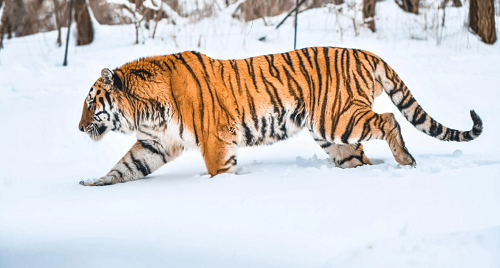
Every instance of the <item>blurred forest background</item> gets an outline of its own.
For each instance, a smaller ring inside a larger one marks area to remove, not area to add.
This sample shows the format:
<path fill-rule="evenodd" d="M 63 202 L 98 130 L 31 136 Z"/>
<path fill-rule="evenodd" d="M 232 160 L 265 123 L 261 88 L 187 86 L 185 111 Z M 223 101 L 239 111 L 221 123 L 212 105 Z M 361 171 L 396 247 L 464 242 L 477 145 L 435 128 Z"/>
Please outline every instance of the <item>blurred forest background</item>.
<path fill-rule="evenodd" d="M 336 18 L 331 29 L 342 35 L 347 34 L 358 36 L 361 29 L 378 32 L 377 20 L 392 18 L 378 18 L 376 11 L 377 2 L 394 1 L 399 8 L 414 16 L 400 18 L 413 21 L 403 21 L 385 22 L 385 25 L 393 25 L 405 31 L 421 32 L 417 34 L 412 33 L 408 36 L 413 39 L 422 39 L 435 38 L 438 45 L 443 37 L 443 28 L 465 31 L 475 34 L 483 43 L 492 44 L 497 40 L 497 21 L 500 16 L 500 0 L 292 0 L 122 0 L 72 0 L 37 0 L 0 0 L 0 49 L 4 48 L 4 40 L 44 32 L 58 30 L 57 44 L 61 46 L 65 39 L 60 29 L 67 27 L 70 8 L 73 4 L 72 20 L 76 25 L 76 45 L 90 45 L 94 39 L 94 29 L 96 24 L 113 26 L 120 25 L 128 25 L 135 30 L 135 39 L 130 42 L 140 43 L 148 39 L 161 38 L 176 42 L 176 26 L 195 24 L 207 19 L 216 18 L 222 14 L 230 14 L 232 19 L 240 21 L 246 26 L 254 21 L 270 27 L 279 28 L 284 20 L 293 21 L 297 3 L 299 13 L 316 8 L 325 8 Z M 194 41 L 201 47 L 203 31 L 192 31 Z M 452 24 L 446 22 L 453 13 L 453 8 L 462 10 L 458 19 L 454 16 Z M 168 31 L 157 32 L 157 27 L 171 26 Z M 241 27 L 240 35 L 248 35 L 248 27 Z M 264 35 L 260 40 L 266 40 Z"/>

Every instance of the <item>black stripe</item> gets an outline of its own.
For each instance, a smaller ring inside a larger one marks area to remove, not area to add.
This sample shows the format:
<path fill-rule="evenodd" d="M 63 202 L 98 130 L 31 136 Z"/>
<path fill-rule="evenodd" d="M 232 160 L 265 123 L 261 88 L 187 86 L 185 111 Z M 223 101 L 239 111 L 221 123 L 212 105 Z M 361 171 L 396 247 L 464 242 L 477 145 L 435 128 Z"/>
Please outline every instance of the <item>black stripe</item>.
<path fill-rule="evenodd" d="M 318 81 L 318 93 L 317 98 L 315 95 L 316 91 L 316 87 L 312 89 L 311 89 L 313 93 L 313 104 L 311 112 L 311 118 L 313 122 L 314 120 L 314 114 L 316 111 L 315 107 L 317 101 L 319 106 L 320 98 L 321 100 L 322 83 L 323 78 L 322 77 L 321 72 L 318 61 L 318 50 L 315 48 L 311 48 L 314 53 L 314 60 L 316 68 L 316 73 Z M 320 114 L 321 118 L 322 114 Z"/>
<path fill-rule="evenodd" d="M 274 130 L 275 124 L 275 117 L 273 116 L 271 116 L 270 132 L 270 137 L 276 138 L 274 137 L 276 137 L 275 128 Z"/>
<path fill-rule="evenodd" d="M 133 172 L 133 171 L 129 164 L 124 160 L 123 159 L 123 163 L 128 170 L 132 172 Z"/>
<path fill-rule="evenodd" d="M 248 89 L 245 85 L 247 96 L 247 100 L 250 110 L 251 115 L 254 122 L 255 129 L 258 129 L 258 121 L 257 113 L 255 107 L 254 100 L 252 96 L 248 90 Z"/>
<path fill-rule="evenodd" d="M 470 141 L 474 139 L 471 135 L 470 132 L 471 131 L 465 131 L 467 132 L 463 132 L 463 140 L 466 141 Z"/>
<path fill-rule="evenodd" d="M 292 62 L 291 57 L 289 53 L 287 51 L 286 53 L 282 53 L 281 56 L 282 56 L 284 60 L 292 70 L 294 72 L 295 72 L 294 67 L 293 60 Z"/>
<path fill-rule="evenodd" d="M 261 120 L 261 129 L 260 129 L 263 140 L 266 136 L 267 128 L 266 130 L 267 124 L 267 119 L 264 117 L 262 117 Z"/>
<path fill-rule="evenodd" d="M 162 63 L 171 73 L 172 71 L 172 70 L 166 61 L 162 61 Z M 170 59 L 169 62 L 172 62 L 173 67 L 174 66 L 172 61 Z"/>
<path fill-rule="evenodd" d="M 309 110 L 312 106 L 311 103 L 312 99 L 311 94 L 313 90 L 314 92 L 314 84 L 311 80 L 310 75 L 309 77 L 309 72 L 307 71 L 299 52 L 299 50 L 296 50 L 296 54 L 299 60 L 299 68 L 306 81 L 308 85 L 309 91 Z"/>
<path fill-rule="evenodd" d="M 111 99 L 110 94 L 109 92 L 105 91 L 105 97 L 110 107 L 111 110 L 113 105 L 113 103 Z"/>
<path fill-rule="evenodd" d="M 408 92 L 403 98 L 399 104 L 398 103 L 397 108 L 401 111 L 402 111 L 408 108 L 416 102 L 416 101 L 411 95 L 409 92 L 409 90 L 405 91 Z M 406 103 L 404 103 L 405 101 L 406 99 Z"/>
<path fill-rule="evenodd" d="M 203 91 L 200 83 L 189 64 L 184 59 L 181 54 L 176 54 L 175 57 L 181 61 L 191 74 L 197 85 L 199 90 L 200 95 L 199 104 L 200 114 L 201 128 L 203 131 L 204 127 L 204 106 L 203 99 L 204 101 L 203 95 Z M 194 119 L 194 109 L 193 111 L 193 121 Z M 197 139 L 197 145 L 198 143 L 198 137 Z M 194 120 L 193 123 L 194 125 Z"/>
<path fill-rule="evenodd" d="M 364 75 L 363 74 L 361 67 L 365 68 L 366 71 L 366 69 L 362 63 L 360 62 L 358 54 L 357 55 L 358 50 L 354 49 L 352 50 L 353 52 L 354 58 L 356 62 L 356 70 L 358 74 L 361 78 L 366 86 L 368 86 L 368 82 L 366 80 Z"/>
<path fill-rule="evenodd" d="M 214 117 L 214 121 L 215 119 L 216 114 L 215 109 L 215 101 L 214 96 L 212 92 L 212 90 L 210 86 L 211 85 L 208 73 L 202 57 L 200 53 L 193 51 L 192 52 L 197 58 L 201 64 L 203 68 L 204 74 L 203 72 L 205 83 L 206 81 L 206 86 L 210 94 L 212 102 L 212 114 Z M 201 87 L 200 90 L 201 92 Z"/>
<path fill-rule="evenodd" d="M 166 159 L 164 154 L 152 145 L 142 140 L 138 140 L 142 147 L 146 149 L 153 154 L 156 154 L 161 155 L 162 158 L 164 163 L 167 163 L 167 159 Z"/>
<path fill-rule="evenodd" d="M 194 110 L 193 108 L 192 113 L 193 126 L 195 137 L 196 145 L 199 145 L 199 141 L 198 134 L 196 128 L 196 126 L 194 114 Z"/>
<path fill-rule="evenodd" d="M 414 112 L 413 117 L 411 121 L 411 123 L 415 126 L 422 124 L 426 121 L 427 114 L 423 110 L 421 107 L 422 106 L 417 106 Z"/>
<path fill-rule="evenodd" d="M 353 99 L 353 94 L 350 82 L 348 79 L 347 74 L 351 73 L 350 72 L 349 68 L 350 64 L 349 60 L 350 56 L 345 57 L 345 66 L 343 66 L 344 62 L 344 54 L 347 53 L 348 55 L 348 49 L 343 49 L 341 57 L 341 63 L 343 68 L 342 76 L 345 87 L 346 85 L 346 89 L 345 91 L 348 95 L 348 97 L 340 114 L 342 114 L 349 110 L 350 110 L 352 101 Z"/>
<path fill-rule="evenodd" d="M 253 58 L 251 58 L 247 59 L 251 62 L 246 61 L 248 60 L 246 59 L 243 60 L 246 62 L 246 63 L 249 74 L 251 76 L 253 83 L 255 89 L 258 94 L 259 92 L 257 85 L 256 78 L 254 71 L 253 62 Z"/>
<path fill-rule="evenodd" d="M 240 111 L 238 102 L 237 101 L 236 102 L 237 98 L 235 95 L 234 88 L 232 82 L 231 77 L 232 76 L 228 75 L 229 85 L 230 90 L 231 88 L 231 92 L 235 101 L 234 102 L 236 105 L 236 110 L 239 115 L 240 113 Z M 248 89 L 245 83 L 245 88 L 248 93 Z"/>
<path fill-rule="evenodd" d="M 289 87 L 289 92 L 295 97 L 298 102 L 300 101 L 301 103 L 304 102 L 304 98 L 302 89 L 299 84 L 292 75 L 288 72 L 284 66 L 283 65 L 283 69 L 287 78 L 288 87 Z M 295 93 L 292 93 L 293 91 L 292 87 L 290 87 L 291 83 L 289 82 L 292 81 L 294 82 L 300 97 L 297 97 Z"/>
<path fill-rule="evenodd" d="M 363 117 L 365 115 L 371 111 L 365 111 L 363 114 L 355 112 L 350 118 L 348 125 L 347 125 L 344 133 L 342 134 L 341 139 L 344 144 L 348 144 L 348 140 L 350 135 L 351 134 L 354 127 Z M 357 116 L 359 118 L 356 120 Z"/>
<path fill-rule="evenodd" d="M 350 155 L 350 156 L 341 160 L 339 160 L 338 159 L 337 164 L 341 166 L 342 165 L 346 162 L 350 161 L 354 159 L 356 159 L 360 161 L 362 163 L 363 163 L 362 159 L 362 155 L 359 156 L 355 155 Z"/>
<path fill-rule="evenodd" d="M 239 94 L 241 94 L 241 87 L 240 76 L 237 64 L 238 63 L 234 60 L 230 60 L 230 65 L 234 71 L 237 84 Z"/>
<path fill-rule="evenodd" d="M 144 176 L 146 176 L 151 173 L 150 170 L 149 166 L 145 163 L 143 163 L 139 160 L 134 157 L 132 152 L 131 151 L 130 156 L 133 162 L 137 168 L 143 175 Z"/>
<path fill-rule="evenodd" d="M 368 101 L 369 102 L 369 98 L 362 89 L 356 75 L 353 75 L 354 81 L 355 82 L 358 95 L 362 97 Z M 367 103 L 363 102 L 361 99 L 357 99 L 361 102 L 368 106 L 370 106 L 370 103 Z"/>
<path fill-rule="evenodd" d="M 332 125 L 331 130 L 331 140 L 334 141 L 334 136 L 336 128 L 337 127 L 340 116 L 340 111 L 341 107 L 340 106 L 341 100 L 340 85 L 340 81 L 341 77 L 339 73 L 338 62 L 338 54 L 339 50 L 337 48 L 335 51 L 334 67 L 335 71 L 336 82 L 335 97 L 333 105 L 333 108 L 337 110 L 332 111 L 332 116 L 331 121 Z"/>
<path fill-rule="evenodd" d="M 283 111 L 285 110 L 277 91 L 273 84 L 268 81 L 264 78 L 264 75 L 261 68 L 261 77 L 264 83 L 264 84 L 266 91 L 270 97 L 270 100 L 273 105 L 274 109 L 274 110 L 278 115 L 278 119 L 279 125 L 283 120 Z M 269 87 L 273 89 L 274 94 L 272 94 L 270 89 L 269 88 Z"/>
<path fill-rule="evenodd" d="M 154 66 L 155 66 L 164 72 L 166 71 L 165 67 L 162 63 L 161 61 L 155 60 L 149 60 L 149 63 Z"/>
<path fill-rule="evenodd" d="M 251 145 L 253 140 L 253 136 L 249 128 L 246 124 L 245 119 L 245 110 L 243 110 L 242 113 L 242 127 L 243 127 L 245 131 L 244 132 L 246 143 L 246 145 Z"/>
<path fill-rule="evenodd" d="M 372 72 L 375 71 L 376 65 L 372 64 L 372 60 L 371 62 L 369 58 L 368 59 L 368 55 L 365 51 L 361 50 L 356 50 L 359 52 L 362 54 L 363 54 L 364 57 L 372 69 Z"/>
<path fill-rule="evenodd" d="M 120 130 L 121 128 L 121 123 L 119 119 L 118 113 L 113 113 L 113 118 L 114 116 L 112 123 L 113 123 L 113 127 L 112 131 Z"/>
<path fill-rule="evenodd" d="M 429 135 L 432 137 L 435 137 L 441 134 L 443 129 L 441 124 L 437 122 L 433 119 L 431 117 L 431 126 L 429 131 Z"/>
<path fill-rule="evenodd" d="M 379 115 L 375 113 L 374 114 L 374 115 L 366 120 L 364 124 L 363 125 L 363 130 L 361 135 L 358 141 L 361 142 L 359 141 L 365 140 L 365 139 L 371 131 L 370 123 L 375 117 L 375 121 L 377 121 L 379 117 Z"/>
<path fill-rule="evenodd" d="M 138 77 L 143 80 L 145 80 L 151 78 L 152 74 L 150 71 L 143 69 L 130 69 L 130 74 L 136 75 Z"/>
<path fill-rule="evenodd" d="M 276 78 L 282 83 L 280 76 L 279 71 L 274 65 L 274 57 L 271 53 L 270 55 L 265 55 L 264 57 L 268 63 L 269 72 L 271 75 L 272 76 Z"/>
<path fill-rule="evenodd" d="M 226 165 L 230 164 L 234 166 L 235 165 L 237 165 L 237 160 L 235 155 L 232 155 L 225 163 L 224 165 Z"/>
<path fill-rule="evenodd" d="M 175 96 L 173 92 L 173 90 L 170 90 L 171 95 L 174 103 L 175 105 L 176 110 L 179 117 L 179 135 L 182 140 L 183 138 L 183 120 L 182 113 L 181 115 L 180 110 Z"/>
<path fill-rule="evenodd" d="M 301 49 L 311 68 L 313 68 L 311 59 L 310 58 L 308 48 L 304 48 L 302 49 Z"/>
<path fill-rule="evenodd" d="M 326 138 L 325 121 L 325 115 L 328 98 L 329 82 L 331 77 L 330 72 L 330 59 L 328 55 L 328 48 L 324 47 L 323 50 L 325 60 L 326 70 L 326 79 L 325 92 L 323 100 L 321 109 L 320 126 L 320 134 L 322 138 Z"/>
<path fill-rule="evenodd" d="M 323 144 L 319 146 L 324 149 L 325 149 L 331 146 L 332 144 L 333 143 L 326 142 Z"/>

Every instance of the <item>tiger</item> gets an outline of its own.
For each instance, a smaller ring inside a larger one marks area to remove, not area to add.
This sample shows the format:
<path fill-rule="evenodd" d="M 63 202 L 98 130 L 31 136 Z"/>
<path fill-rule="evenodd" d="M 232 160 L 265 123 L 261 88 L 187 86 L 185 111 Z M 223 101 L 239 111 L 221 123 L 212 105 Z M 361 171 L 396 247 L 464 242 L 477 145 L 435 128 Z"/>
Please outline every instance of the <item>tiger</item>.
<path fill-rule="evenodd" d="M 379 139 L 387 142 L 396 161 L 401 165 L 416 166 L 416 161 L 406 147 L 401 134 L 401 129 L 393 113 L 377 114 L 372 110 L 375 98 L 385 92 L 403 115 L 415 128 L 428 135 L 443 141 L 467 142 L 475 139 L 482 133 L 483 127 L 481 119 L 473 109 L 470 113 L 474 127 L 468 131 L 461 131 L 449 128 L 439 123 L 423 110 L 396 72 L 384 61 L 376 55 L 364 50 L 332 47 L 309 47 L 288 52 L 233 60 L 214 59 L 198 52 L 190 51 L 168 55 L 147 57 L 133 61 L 113 70 L 104 68 L 85 99 L 79 129 L 97 142 L 110 131 L 136 134 L 137 141 L 119 162 L 102 178 L 79 182 L 86 186 L 101 186 L 141 179 L 180 156 L 185 149 L 194 148 L 201 150 L 208 174 L 212 177 L 220 173 L 237 173 L 237 152 L 240 147 L 265 145 L 284 140 L 307 128 L 315 141 L 327 154 L 337 167 L 350 168 L 372 164 L 364 152 L 362 142 Z"/>

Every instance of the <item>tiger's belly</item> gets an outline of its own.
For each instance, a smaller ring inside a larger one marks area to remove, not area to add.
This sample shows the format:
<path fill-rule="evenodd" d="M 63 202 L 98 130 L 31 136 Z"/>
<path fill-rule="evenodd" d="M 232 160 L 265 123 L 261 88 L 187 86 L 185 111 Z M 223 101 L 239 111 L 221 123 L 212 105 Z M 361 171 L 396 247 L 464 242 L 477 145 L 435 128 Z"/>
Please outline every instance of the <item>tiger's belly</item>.
<path fill-rule="evenodd" d="M 286 110 L 281 113 L 272 112 L 246 120 L 240 126 L 241 138 L 238 143 L 238 147 L 268 145 L 289 138 L 302 130 L 307 122 L 307 116 L 305 110 L 299 111 L 295 109 Z"/>

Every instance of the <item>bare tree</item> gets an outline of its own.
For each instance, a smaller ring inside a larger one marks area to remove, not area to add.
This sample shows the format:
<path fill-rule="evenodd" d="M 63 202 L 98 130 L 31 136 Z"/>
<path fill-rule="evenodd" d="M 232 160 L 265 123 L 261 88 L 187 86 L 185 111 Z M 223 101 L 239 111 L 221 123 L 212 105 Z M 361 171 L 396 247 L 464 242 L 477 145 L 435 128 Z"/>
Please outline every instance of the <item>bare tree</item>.
<path fill-rule="evenodd" d="M 469 12 L 469 26 L 471 30 L 479 36 L 484 43 L 491 44 L 495 43 L 497 38 L 496 36 L 495 21 L 495 8 L 493 0 L 469 0 L 470 5 Z"/>
<path fill-rule="evenodd" d="M 60 14 L 61 10 L 61 6 L 59 2 L 59 0 L 53 0 L 54 8 L 54 14 L 56 23 L 56 27 L 58 32 L 57 42 L 56 40 L 58 46 L 60 47 L 62 46 L 61 35 L 61 27 L 62 27 Z"/>
<path fill-rule="evenodd" d="M 24 7 L 20 1 L 9 0 L 5 0 L 1 19 L 0 36 L 0 48 L 3 48 L 3 40 L 5 35 L 7 35 L 7 39 L 11 39 L 14 33 L 17 36 L 16 32 L 18 23 L 18 21 L 22 21 L 27 13 Z"/>
<path fill-rule="evenodd" d="M 8 39 L 12 38 L 13 35 L 18 36 L 22 36 L 23 29 L 25 24 L 28 19 L 28 12 L 25 5 L 24 5 L 23 1 L 15 0 L 5 0 L 3 12 L 1 22 L 2 26 L 0 32 L 2 36 L 6 34 Z"/>
<path fill-rule="evenodd" d="M 396 4 L 402 9 L 407 12 L 417 14 L 419 14 L 419 8 L 420 0 L 395 0 Z"/>
<path fill-rule="evenodd" d="M 85 0 L 75 0 L 74 5 L 75 14 L 75 18 L 77 30 L 77 45 L 83 45 L 90 44 L 93 40 L 94 34 L 91 20 L 87 5 Z"/>
<path fill-rule="evenodd" d="M 158 11 L 156 17 L 154 29 L 152 35 L 152 39 L 156 38 L 155 37 L 157 27 L 158 23 L 162 16 L 163 10 L 163 5 L 164 1 L 163 0 L 159 0 L 161 1 L 159 10 Z"/>
<path fill-rule="evenodd" d="M 376 0 L 363 0 L 363 18 L 365 23 L 372 32 L 376 32 L 375 22 L 374 20 L 375 14 Z"/>
<path fill-rule="evenodd" d="M 121 3 L 117 1 L 107 0 L 88 0 L 88 8 L 92 11 L 93 17 L 100 25 L 114 25 L 131 24 L 134 22 L 127 13 L 130 11 L 124 6 L 131 5 L 125 2 Z"/>
<path fill-rule="evenodd" d="M 8 3 L 4 0 L 0 0 L 0 10 L 3 6 L 3 11 L 0 18 L 0 51 L 3 47 L 3 42 L 4 36 L 7 32 L 9 38 L 11 38 L 11 29 L 10 24 L 8 18 L 8 10 L 7 12 L 8 6 L 7 8 Z"/>
<path fill-rule="evenodd" d="M 28 12 L 25 22 L 23 23 L 21 32 L 19 36 L 25 36 L 30 34 L 37 33 L 40 27 L 39 22 L 38 16 L 40 12 L 42 9 L 42 7 L 44 0 L 34 0 L 36 1 L 31 1 L 27 3 L 24 5 Z"/>

